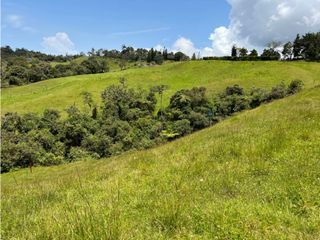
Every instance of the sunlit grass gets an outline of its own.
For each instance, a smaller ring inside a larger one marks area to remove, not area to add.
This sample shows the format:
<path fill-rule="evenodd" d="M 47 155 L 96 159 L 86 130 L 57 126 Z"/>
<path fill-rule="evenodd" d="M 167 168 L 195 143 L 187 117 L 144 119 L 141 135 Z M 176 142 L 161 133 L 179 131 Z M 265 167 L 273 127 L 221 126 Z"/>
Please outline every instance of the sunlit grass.
<path fill-rule="evenodd" d="M 168 85 L 169 89 L 164 94 L 165 105 L 167 104 L 170 96 L 178 90 L 184 88 L 191 88 L 195 86 L 203 86 L 207 88 L 209 95 L 219 92 L 227 86 L 239 84 L 249 90 L 252 86 L 270 88 L 282 81 L 288 83 L 295 79 L 300 79 L 304 81 L 306 88 L 320 83 L 320 70 L 319 63 L 295 62 L 236 62 L 214 61 L 190 61 L 188 62 L 165 64 L 161 66 L 134 68 L 123 71 L 117 71 L 108 73 L 67 77 L 66 78 L 52 79 L 36 83 L 26 86 L 16 87 L 2 90 L 1 102 L 2 106 L 2 115 L 6 112 L 27 112 L 31 111 L 40 113 L 46 108 L 52 108 L 63 110 L 68 106 L 75 104 L 82 107 L 82 100 L 80 94 L 84 90 L 93 93 L 95 100 L 100 102 L 100 93 L 109 85 L 118 83 L 121 76 L 127 78 L 127 84 L 131 87 L 149 89 L 151 86 L 163 84 Z"/>
<path fill-rule="evenodd" d="M 2 175 L 2 219 L 1 230 L 3 239 L 320 239 L 320 88 L 312 87 L 312 83 L 317 77 L 308 72 L 312 65 L 300 65 L 296 63 L 291 67 L 299 69 L 305 75 L 306 89 L 295 95 L 234 116 L 214 126 L 170 143 L 152 149 L 130 153 L 104 160 L 87 160 L 59 166 L 34 168 L 33 173 L 26 169 Z M 157 71 L 163 68 L 179 68 L 188 69 L 183 65 L 216 64 L 203 62 L 170 65 L 142 71 Z M 270 86 L 287 75 L 279 70 L 279 76 L 270 77 L 272 83 L 264 81 L 261 85 Z M 244 80 L 250 78 L 246 75 L 241 84 L 247 87 L 252 86 Z M 215 89 L 218 84 L 213 81 L 207 85 Z M 302 77 L 298 73 L 287 80 Z"/>

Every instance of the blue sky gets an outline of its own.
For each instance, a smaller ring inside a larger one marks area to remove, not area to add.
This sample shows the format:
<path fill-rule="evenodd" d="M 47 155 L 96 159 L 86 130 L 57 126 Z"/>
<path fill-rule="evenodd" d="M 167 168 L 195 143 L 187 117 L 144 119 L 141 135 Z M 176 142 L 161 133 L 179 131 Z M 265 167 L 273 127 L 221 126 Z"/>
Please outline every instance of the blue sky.
<path fill-rule="evenodd" d="M 140 0 L 110 0 L 106 1 L 98 0 L 83 1 L 69 0 L 27 0 L 2 0 L 2 45 L 9 45 L 13 47 L 23 47 L 36 50 L 44 50 L 42 43 L 44 37 L 54 36 L 58 32 L 65 32 L 74 44 L 74 50 L 79 51 L 88 51 L 91 47 L 100 48 L 120 48 L 122 44 L 149 48 L 157 45 L 170 46 L 180 37 L 190 38 L 197 46 L 202 47 L 210 45 L 209 35 L 216 27 L 228 24 L 228 15 L 231 7 L 223 0 L 212 1 L 208 0 L 197 1 L 193 0 L 164 0 L 160 1 Z"/>
<path fill-rule="evenodd" d="M 164 0 L 160 1 L 142 0 L 92 0 L 88 1 L 72 0 L 2 0 L 1 24 L 2 46 L 9 45 L 14 48 L 21 47 L 57 54 L 86 52 L 92 48 L 119 49 L 123 43 L 135 47 L 151 48 L 152 47 L 163 48 L 164 46 L 173 51 L 182 51 L 189 55 L 195 52 L 203 56 L 213 55 L 217 56 L 229 55 L 233 43 L 240 47 L 254 48 L 261 52 L 268 42 L 273 41 L 285 42 L 294 39 L 297 33 L 315 32 L 320 31 L 320 0 L 188 0 Z"/>

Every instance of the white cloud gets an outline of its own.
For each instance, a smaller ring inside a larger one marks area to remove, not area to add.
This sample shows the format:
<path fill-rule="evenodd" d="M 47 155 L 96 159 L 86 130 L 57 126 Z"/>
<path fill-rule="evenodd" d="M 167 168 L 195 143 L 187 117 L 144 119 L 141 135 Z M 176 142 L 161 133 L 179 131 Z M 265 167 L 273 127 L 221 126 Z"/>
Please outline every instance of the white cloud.
<path fill-rule="evenodd" d="M 162 50 L 166 47 L 162 46 L 164 45 L 158 44 L 153 48 L 158 51 L 164 51 Z"/>
<path fill-rule="evenodd" d="M 320 30 L 320 0 L 238 0 L 227 0 L 231 7 L 230 18 L 230 22 L 229 26 L 222 26 L 215 29 L 208 39 L 212 40 L 212 48 L 215 55 L 228 55 L 233 44 L 240 46 L 244 46 L 248 48 L 254 47 L 261 50 L 267 43 L 273 40 L 285 42 L 294 39 L 297 33 L 303 34 L 307 32 L 316 32 Z"/>
<path fill-rule="evenodd" d="M 15 28 L 20 28 L 23 24 L 22 17 L 18 15 L 8 15 L 7 17 L 7 21 L 9 25 Z"/>
<path fill-rule="evenodd" d="M 77 53 L 75 49 L 74 44 L 70 39 L 67 33 L 63 32 L 59 32 L 54 35 L 55 36 L 44 37 L 43 39 L 42 46 L 45 48 L 46 52 L 53 54 L 75 54 Z"/>
<path fill-rule="evenodd" d="M 195 48 L 193 42 L 189 39 L 182 37 L 181 37 L 177 39 L 173 45 L 172 50 L 174 52 L 179 52 L 179 51 L 184 53 L 188 55 L 188 56 L 192 56 L 193 53 L 196 53 L 200 51 L 199 49 Z"/>
<path fill-rule="evenodd" d="M 8 23 L 2 26 L 5 27 L 9 26 L 13 28 L 21 30 L 27 32 L 35 32 L 37 31 L 33 28 L 29 26 L 26 26 L 24 20 L 22 16 L 14 14 L 11 14 L 6 17 L 6 23 Z"/>
<path fill-rule="evenodd" d="M 195 46 L 191 40 L 183 37 L 178 38 L 169 51 L 181 51 L 190 56 L 194 53 L 200 53 L 201 56 L 219 56 L 230 55 L 232 46 L 234 44 L 240 47 L 245 47 L 249 49 L 256 49 L 261 52 L 270 41 L 279 41 L 283 43 L 289 41 L 293 41 L 297 33 L 302 34 L 309 32 L 316 32 L 320 31 L 320 0 L 227 0 L 231 7 L 230 18 L 230 24 L 227 26 L 221 26 L 214 29 L 209 38 L 212 42 L 211 46 L 200 49 Z"/>

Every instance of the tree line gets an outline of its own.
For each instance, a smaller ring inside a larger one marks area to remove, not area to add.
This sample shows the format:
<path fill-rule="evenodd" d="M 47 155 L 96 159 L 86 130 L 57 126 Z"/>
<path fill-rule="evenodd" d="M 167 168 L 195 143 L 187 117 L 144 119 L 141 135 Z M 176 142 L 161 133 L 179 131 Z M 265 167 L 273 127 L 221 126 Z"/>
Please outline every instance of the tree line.
<path fill-rule="evenodd" d="M 48 108 L 40 115 L 29 113 L 20 115 L 16 113 L 7 113 L 2 117 L 1 126 L 2 133 L 1 138 L 2 145 L 1 150 L 1 172 L 7 172 L 14 169 L 27 167 L 56 165 L 85 158 L 91 158 L 95 159 L 109 157 L 123 152 L 148 148 L 186 135 L 214 124 L 235 113 L 243 110 L 256 108 L 262 104 L 294 94 L 302 89 L 302 81 L 294 80 L 287 87 L 283 82 L 269 90 L 254 88 L 248 91 L 237 85 L 230 86 L 209 100 L 204 87 L 198 87 L 180 90 L 171 96 L 169 106 L 162 107 L 162 96 L 168 87 L 164 85 L 156 86 L 148 90 L 135 89 L 127 87 L 125 80 L 121 79 L 120 84 L 107 87 L 101 94 L 101 103 L 99 107 L 93 99 L 90 92 L 82 92 L 84 107 L 83 111 L 74 105 L 66 109 L 67 117 L 62 119 L 59 112 Z M 157 110 L 157 99 L 160 99 L 160 109 Z"/>
<path fill-rule="evenodd" d="M 259 55 L 256 49 L 250 51 L 244 47 L 239 48 L 235 45 L 232 46 L 231 52 L 231 56 L 219 57 L 204 57 L 203 60 L 215 60 L 213 59 L 222 60 L 231 60 L 254 61 L 260 60 L 265 61 L 276 61 L 281 59 L 289 61 L 292 60 L 320 61 L 320 32 L 316 33 L 308 33 L 302 36 L 298 34 L 293 42 L 290 41 L 283 44 L 281 42 L 273 41 L 269 43 L 260 56 Z"/>
<path fill-rule="evenodd" d="M 1 87 L 7 87 L 27 84 L 53 78 L 63 77 L 76 75 L 102 73 L 110 71 L 106 60 L 109 58 L 115 59 L 118 63 L 121 70 L 125 69 L 128 61 L 133 62 L 143 61 L 149 64 L 162 64 L 165 60 L 180 61 L 189 60 L 188 56 L 180 52 L 175 53 L 169 52 L 165 49 L 162 51 L 158 51 L 152 48 L 149 50 L 140 48 L 136 49 L 124 45 L 121 51 L 115 50 L 107 50 L 101 49 L 97 50 L 93 49 L 86 54 L 82 53 L 77 55 L 56 56 L 18 48 L 15 51 L 8 46 L 1 48 Z M 73 60 L 84 56 L 84 60 L 79 63 Z"/>

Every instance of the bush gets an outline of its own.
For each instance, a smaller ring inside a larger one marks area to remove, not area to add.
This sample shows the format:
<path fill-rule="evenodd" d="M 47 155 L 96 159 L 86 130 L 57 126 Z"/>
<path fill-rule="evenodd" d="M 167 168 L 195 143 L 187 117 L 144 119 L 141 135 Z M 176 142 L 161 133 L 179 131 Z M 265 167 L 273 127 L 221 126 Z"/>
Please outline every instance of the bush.
<path fill-rule="evenodd" d="M 183 136 L 192 132 L 192 127 L 190 125 L 190 121 L 186 119 L 181 119 L 183 120 L 174 121 L 171 128 L 173 132 L 177 133 L 179 136 Z M 204 124 L 199 124 L 202 125 Z"/>
<path fill-rule="evenodd" d="M 38 163 L 43 166 L 47 166 L 58 165 L 64 163 L 65 161 L 63 156 L 57 156 L 50 152 L 46 153 L 40 157 Z"/>
<path fill-rule="evenodd" d="M 67 159 L 71 162 L 83 159 L 95 159 L 99 158 L 99 155 L 97 153 L 93 153 L 89 152 L 84 149 L 80 147 L 71 147 L 71 148 L 67 157 L 69 158 Z"/>
<path fill-rule="evenodd" d="M 258 88 L 253 88 L 250 93 L 250 102 L 249 104 L 251 108 L 255 108 L 261 105 L 262 103 L 267 101 L 267 98 L 268 96 L 266 91 L 262 89 Z"/>
<path fill-rule="evenodd" d="M 290 94 L 294 94 L 302 90 L 304 83 L 303 85 L 303 81 L 299 80 L 293 80 L 289 85 L 287 90 L 287 94 L 292 95 Z"/>
<path fill-rule="evenodd" d="M 272 101 L 271 100 L 284 98 L 287 94 L 287 89 L 285 84 L 283 83 L 285 82 L 281 82 L 280 84 L 272 88 L 271 92 L 268 95 L 268 101 Z"/>

